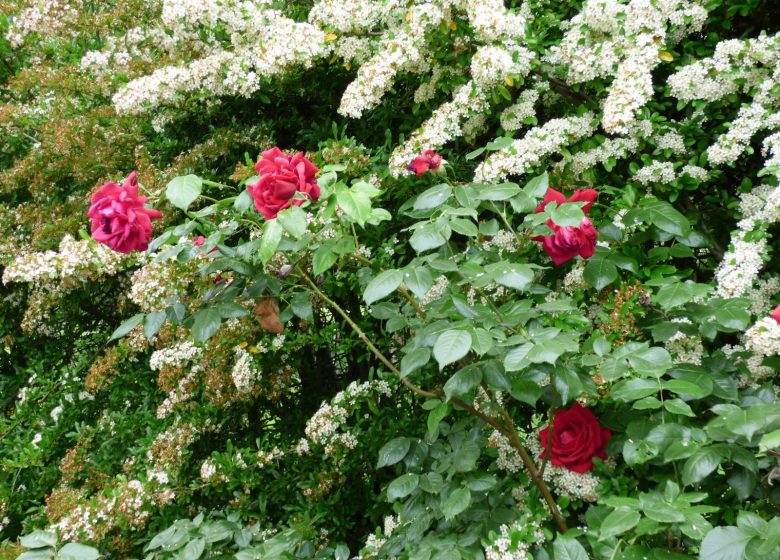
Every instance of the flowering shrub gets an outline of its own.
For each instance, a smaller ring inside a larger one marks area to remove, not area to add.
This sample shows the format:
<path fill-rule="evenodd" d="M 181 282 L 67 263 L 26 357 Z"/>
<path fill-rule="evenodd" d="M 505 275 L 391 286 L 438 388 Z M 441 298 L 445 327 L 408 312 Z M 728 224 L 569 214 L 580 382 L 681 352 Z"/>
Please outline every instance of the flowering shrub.
<path fill-rule="evenodd" d="M 9 0 L 0 4 L 0 210 L 2 285 L 0 373 L 0 555 L 26 558 L 204 558 L 615 559 L 759 559 L 779 557 L 780 406 L 776 386 L 780 364 L 779 267 L 773 251 L 780 211 L 780 11 L 766 0 L 403 1 L 399 0 L 46 2 Z"/>

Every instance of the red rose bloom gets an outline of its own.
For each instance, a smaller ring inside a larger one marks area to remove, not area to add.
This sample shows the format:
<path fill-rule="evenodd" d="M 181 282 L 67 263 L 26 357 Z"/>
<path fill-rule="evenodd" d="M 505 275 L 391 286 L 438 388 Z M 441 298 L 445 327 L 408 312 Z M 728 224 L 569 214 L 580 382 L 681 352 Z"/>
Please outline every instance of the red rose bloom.
<path fill-rule="evenodd" d="M 133 171 L 120 185 L 114 182 L 109 182 L 100 187 L 92 196 L 91 206 L 87 214 L 92 221 L 91 232 L 93 239 L 121 253 L 146 250 L 153 234 L 151 220 L 161 218 L 162 214 L 158 211 L 144 206 L 148 199 L 138 194 L 137 172 Z"/>
<path fill-rule="evenodd" d="M 440 155 L 433 150 L 426 150 L 421 155 L 417 156 L 411 161 L 407 167 L 407 170 L 414 171 L 417 176 L 421 175 L 430 170 L 437 170 L 440 166 L 443 160 L 441 155 Z"/>
<path fill-rule="evenodd" d="M 590 471 L 593 466 L 593 457 L 606 459 L 606 446 L 612 435 L 610 430 L 602 427 L 593 413 L 576 402 L 567 410 L 557 410 L 553 422 L 553 435 L 550 453 L 550 460 L 553 465 L 562 466 L 574 472 L 583 473 Z M 539 439 L 544 451 L 540 454 L 540 458 L 544 458 L 547 452 L 549 443 L 549 428 L 547 427 L 539 431 Z"/>
<path fill-rule="evenodd" d="M 290 207 L 292 203 L 299 206 L 305 201 L 302 199 L 292 199 L 297 192 L 305 193 L 311 200 L 317 200 L 320 196 L 320 190 L 315 178 L 318 168 L 300 152 L 293 156 L 286 155 L 277 147 L 263 152 L 255 167 L 260 176 L 255 184 L 248 185 L 247 189 L 254 200 L 255 208 L 268 220 L 275 218 L 280 210 Z"/>
<path fill-rule="evenodd" d="M 537 236 L 532 239 L 542 242 L 543 249 L 552 259 L 555 265 L 559 265 L 579 255 L 586 259 L 591 257 L 594 253 L 598 234 L 588 218 L 584 218 L 578 227 L 570 226 L 562 227 L 555 224 L 552 220 L 548 220 L 547 225 L 553 230 L 553 234 L 546 236 Z M 587 213 L 598 195 L 597 191 L 593 189 L 577 189 L 572 196 L 567 199 L 562 193 L 552 188 L 548 188 L 545 198 L 536 208 L 535 213 L 542 213 L 548 203 L 555 202 L 559 205 L 569 202 L 587 202 L 582 208 L 583 212 Z"/>
<path fill-rule="evenodd" d="M 780 323 L 780 305 L 778 305 L 770 314 L 770 316 L 774 319 L 779 323 Z"/>

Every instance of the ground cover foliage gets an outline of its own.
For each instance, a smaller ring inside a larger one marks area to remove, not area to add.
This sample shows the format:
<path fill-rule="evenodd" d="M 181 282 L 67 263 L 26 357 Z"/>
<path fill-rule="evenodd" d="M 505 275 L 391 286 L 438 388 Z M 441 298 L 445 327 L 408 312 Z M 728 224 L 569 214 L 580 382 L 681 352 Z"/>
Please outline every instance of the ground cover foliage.
<path fill-rule="evenodd" d="M 780 204 L 780 10 L 772 0 L 404 1 L 1 0 L 0 5 L 0 332 L 0 558 L 316 558 L 503 559 L 763 559 L 780 557 L 779 479 L 780 411 L 775 383 L 780 359 L 780 270 L 773 258 Z"/>

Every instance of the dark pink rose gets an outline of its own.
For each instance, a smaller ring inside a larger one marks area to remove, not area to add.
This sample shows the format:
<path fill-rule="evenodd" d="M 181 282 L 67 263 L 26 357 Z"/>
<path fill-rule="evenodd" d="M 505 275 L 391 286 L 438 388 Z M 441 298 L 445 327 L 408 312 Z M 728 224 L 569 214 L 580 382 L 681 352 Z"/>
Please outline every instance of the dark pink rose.
<path fill-rule="evenodd" d="M 559 206 L 568 202 L 586 202 L 587 204 L 582 207 L 583 212 L 588 213 L 599 193 L 594 189 L 577 189 L 568 199 L 560 192 L 552 188 L 548 188 L 545 196 L 542 202 L 536 208 L 535 213 L 539 213 L 543 212 L 547 204 L 551 202 L 556 202 Z"/>
<path fill-rule="evenodd" d="M 569 260 L 579 255 L 586 259 L 591 257 L 594 253 L 598 234 L 589 219 L 585 218 L 578 227 L 571 226 L 563 227 L 553 224 L 554 234 L 542 237 L 542 245 L 544 250 L 551 258 L 556 265 L 560 265 Z"/>
<path fill-rule="evenodd" d="M 778 305 L 770 314 L 770 316 L 774 319 L 779 323 L 780 323 L 780 305 Z"/>
<path fill-rule="evenodd" d="M 93 194 L 88 216 L 92 221 L 91 231 L 93 239 L 121 253 L 146 250 L 153 234 L 151 221 L 163 217 L 159 211 L 144 207 L 148 199 L 138 194 L 137 172 L 133 171 L 120 185 L 114 182 L 108 182 L 102 186 Z"/>
<path fill-rule="evenodd" d="M 202 246 L 205 242 L 206 238 L 201 235 L 193 239 L 193 243 L 195 247 L 199 247 Z"/>
<path fill-rule="evenodd" d="M 421 175 L 430 170 L 436 171 L 435 170 L 439 169 L 443 160 L 441 155 L 440 155 L 433 150 L 426 150 L 421 155 L 417 156 L 411 161 L 407 167 L 407 170 L 414 171 L 417 176 Z"/>
<path fill-rule="evenodd" d="M 575 402 L 573 406 L 566 410 L 560 409 L 556 411 L 553 421 L 553 430 L 551 446 L 549 440 L 549 428 L 546 427 L 539 432 L 539 437 L 543 450 L 539 458 L 543 458 L 547 455 L 548 447 L 550 452 L 550 460 L 553 465 L 562 466 L 574 472 L 583 473 L 590 471 L 593 467 L 593 458 L 606 459 L 606 446 L 612 435 L 610 430 L 601 426 L 592 411 Z"/>
<path fill-rule="evenodd" d="M 318 169 L 300 152 L 293 156 L 286 155 L 277 146 L 264 152 L 255 167 L 260 176 L 257 182 L 246 187 L 254 201 L 255 207 L 267 220 L 275 218 L 280 211 L 294 204 L 299 206 L 305 201 L 301 198 L 293 199 L 297 192 L 304 193 L 310 200 L 317 200 L 320 196 L 320 189 L 315 178 Z"/>

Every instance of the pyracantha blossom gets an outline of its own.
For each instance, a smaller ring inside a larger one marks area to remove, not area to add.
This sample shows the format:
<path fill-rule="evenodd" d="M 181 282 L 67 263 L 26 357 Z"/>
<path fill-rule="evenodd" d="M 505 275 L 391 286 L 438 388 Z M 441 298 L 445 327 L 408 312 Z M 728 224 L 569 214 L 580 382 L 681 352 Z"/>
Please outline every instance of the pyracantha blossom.
<path fill-rule="evenodd" d="M 310 200 L 317 200 L 320 196 L 320 191 L 315 176 L 319 169 L 300 152 L 292 156 L 284 154 L 277 146 L 263 152 L 261 158 L 254 167 L 260 175 L 258 181 L 247 188 L 254 201 L 255 208 L 268 220 L 275 218 L 280 211 L 289 207 L 293 204 L 300 206 L 306 198 L 292 198 L 298 193 L 302 193 Z"/>
<path fill-rule="evenodd" d="M 549 451 L 551 463 L 579 473 L 589 472 L 593 466 L 593 458 L 606 459 L 606 446 L 612 435 L 610 430 L 601 426 L 592 411 L 575 402 L 572 407 L 566 410 L 560 409 L 556 411 L 553 422 L 552 443 L 549 442 L 549 426 L 539 431 L 539 439 L 544 451 L 539 456 L 544 457 Z"/>
<path fill-rule="evenodd" d="M 429 171 L 434 171 L 438 170 L 444 161 L 441 155 L 432 150 L 425 150 L 422 154 L 417 156 L 411 161 L 407 167 L 408 171 L 414 171 L 417 176 L 421 175 Z"/>
<path fill-rule="evenodd" d="M 780 305 L 778 305 L 770 314 L 770 315 L 773 319 L 779 323 L 780 323 Z"/>
<path fill-rule="evenodd" d="M 579 226 L 559 226 L 551 220 L 546 221 L 548 226 L 554 232 L 550 235 L 533 237 L 534 240 L 542 242 L 543 248 L 557 266 L 579 255 L 586 259 L 591 257 L 594 253 L 598 234 L 588 218 L 584 218 Z M 534 213 L 542 213 L 549 202 L 555 202 L 559 205 L 572 202 L 586 202 L 582 209 L 586 214 L 590 209 L 599 193 L 593 189 L 578 189 L 568 199 L 560 192 L 549 187 L 542 202 L 537 207 Z"/>
<path fill-rule="evenodd" d="M 93 194 L 90 208 L 87 214 L 92 221 L 91 232 L 93 239 L 121 253 L 146 250 L 152 235 L 152 220 L 161 218 L 162 214 L 157 210 L 145 208 L 148 198 L 138 195 L 137 172 L 133 171 L 120 185 L 114 182 L 105 183 Z"/>

